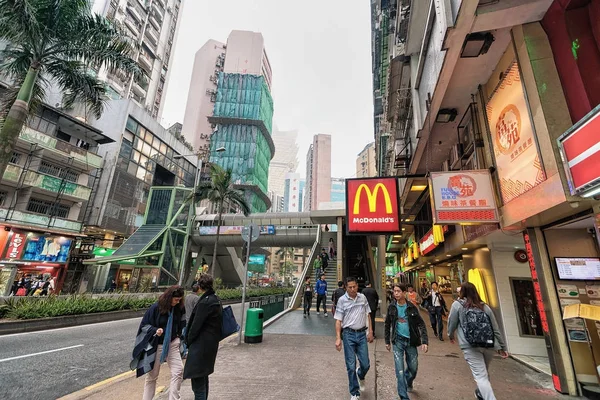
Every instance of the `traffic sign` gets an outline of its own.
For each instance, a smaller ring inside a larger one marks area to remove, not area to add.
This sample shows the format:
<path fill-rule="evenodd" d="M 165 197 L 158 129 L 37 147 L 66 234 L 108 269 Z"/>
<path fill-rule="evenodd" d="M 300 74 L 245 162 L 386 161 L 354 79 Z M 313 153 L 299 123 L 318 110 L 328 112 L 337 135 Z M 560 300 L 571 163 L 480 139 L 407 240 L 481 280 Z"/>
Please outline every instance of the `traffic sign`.
<path fill-rule="evenodd" d="M 247 225 L 242 229 L 241 235 L 244 241 L 249 242 L 253 242 L 257 240 L 260 235 L 260 228 L 255 223 L 251 223 Z M 251 233 L 251 238 L 250 235 L 250 231 Z"/>

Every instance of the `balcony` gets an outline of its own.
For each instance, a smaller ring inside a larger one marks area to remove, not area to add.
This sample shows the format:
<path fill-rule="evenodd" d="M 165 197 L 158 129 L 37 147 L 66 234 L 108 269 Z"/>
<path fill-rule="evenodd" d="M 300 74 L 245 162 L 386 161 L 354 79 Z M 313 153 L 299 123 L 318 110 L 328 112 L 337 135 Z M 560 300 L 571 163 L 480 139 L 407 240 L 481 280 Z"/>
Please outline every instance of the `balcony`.
<path fill-rule="evenodd" d="M 68 158 L 73 158 L 75 166 L 84 170 L 90 170 L 100 168 L 103 162 L 102 157 L 99 156 L 88 151 L 56 138 L 45 134 L 28 127 L 24 127 L 19 135 L 19 139 L 29 143 L 34 143 L 43 148 L 48 150 L 61 160 Z"/>
<path fill-rule="evenodd" d="M 152 25 L 148 25 L 145 32 L 146 36 L 152 44 L 154 48 L 158 43 L 159 41 L 159 33 Z"/>
<path fill-rule="evenodd" d="M 29 170 L 25 172 L 23 180 L 23 185 L 27 187 L 32 187 L 33 191 L 38 192 L 50 192 L 56 194 L 61 190 L 62 178 L 57 177 L 40 173 L 36 171 Z M 79 202 L 89 200 L 91 193 L 91 189 L 87 187 L 66 180 L 62 190 L 62 197 L 68 200 Z M 3 180 L 15 183 L 18 182 L 23 170 L 20 166 L 9 164 L 3 176 Z"/>
<path fill-rule="evenodd" d="M 157 2 L 153 2 L 152 7 L 154 11 L 153 16 L 154 14 L 161 23 L 164 17 L 165 11 L 163 7 Z"/>
<path fill-rule="evenodd" d="M 132 89 L 133 89 L 134 93 L 141 97 L 145 98 L 146 94 L 147 94 L 146 89 L 147 89 L 147 85 L 146 83 L 146 87 L 136 81 L 134 81 Z"/>
<path fill-rule="evenodd" d="M 150 74 L 152 73 L 154 63 L 154 59 L 149 58 L 148 56 L 143 53 L 140 53 L 138 60 L 138 62 L 143 69 Z"/>
<path fill-rule="evenodd" d="M 15 210 L 11 211 L 4 208 L 0 208 L 0 220 L 9 221 L 27 226 L 37 226 L 47 228 L 54 228 L 66 231 L 77 233 L 81 231 L 82 223 L 75 221 L 54 217 L 50 218 L 50 216 Z"/>
<path fill-rule="evenodd" d="M 129 18 L 124 19 L 124 25 L 129 29 L 131 33 L 133 38 L 137 39 L 139 37 L 140 31 L 136 23 Z"/>
<path fill-rule="evenodd" d="M 144 16 L 140 10 L 138 10 L 135 6 L 129 5 L 128 4 L 127 9 L 127 10 L 132 17 L 139 23 L 142 24 L 144 23 Z"/>

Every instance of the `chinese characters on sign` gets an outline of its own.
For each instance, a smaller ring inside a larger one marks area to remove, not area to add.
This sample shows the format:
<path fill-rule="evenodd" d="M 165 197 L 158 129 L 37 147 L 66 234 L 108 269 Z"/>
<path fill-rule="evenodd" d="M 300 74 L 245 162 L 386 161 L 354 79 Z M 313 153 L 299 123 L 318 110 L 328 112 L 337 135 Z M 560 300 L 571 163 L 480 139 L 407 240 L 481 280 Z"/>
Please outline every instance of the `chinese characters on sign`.
<path fill-rule="evenodd" d="M 431 173 L 429 180 L 434 224 L 486 224 L 498 222 L 498 214 L 493 193 L 491 177 L 488 170 L 477 170 L 475 171 L 441 172 Z"/>
<path fill-rule="evenodd" d="M 517 63 L 513 62 L 509 68 L 488 102 L 486 109 L 492 137 L 492 141 L 503 201 L 507 203 L 544 181 L 546 178 L 536 145 Z"/>
<path fill-rule="evenodd" d="M 377 233 L 383 234 L 386 233 L 396 233 L 400 232 L 400 217 L 398 201 L 399 197 L 398 190 L 398 182 L 396 177 L 390 177 L 388 178 L 350 179 L 346 179 L 346 202 L 347 234 L 354 234 Z"/>

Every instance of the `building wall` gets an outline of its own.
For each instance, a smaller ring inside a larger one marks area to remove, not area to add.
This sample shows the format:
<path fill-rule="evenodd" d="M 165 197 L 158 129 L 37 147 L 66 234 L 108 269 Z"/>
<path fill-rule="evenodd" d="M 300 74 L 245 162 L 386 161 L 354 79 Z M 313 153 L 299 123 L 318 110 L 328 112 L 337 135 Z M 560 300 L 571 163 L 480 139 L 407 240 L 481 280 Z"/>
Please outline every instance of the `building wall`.
<path fill-rule="evenodd" d="M 268 185 L 270 190 L 280 195 L 285 196 L 285 182 L 288 173 L 294 173 L 298 165 L 298 146 L 296 142 L 298 134 L 298 131 L 280 131 L 275 128 L 271 136 L 275 146 L 275 154 L 271 161 L 269 168 L 269 180 Z"/>
<path fill-rule="evenodd" d="M 314 136 L 313 141 L 312 170 L 311 195 L 311 208 L 316 210 L 321 202 L 331 202 L 331 136 L 326 134 L 319 134 Z"/>
<path fill-rule="evenodd" d="M 217 87 L 216 80 L 210 78 L 218 75 L 218 70 L 216 63 L 219 56 L 225 52 L 225 45 L 217 41 L 211 39 L 204 44 L 196 53 L 188 95 L 183 123 L 183 134 L 192 144 L 195 150 L 208 150 L 211 135 L 213 131 L 207 117 L 212 115 L 214 104 L 211 100 L 211 95 L 207 94 L 207 90 L 216 91 Z"/>
<path fill-rule="evenodd" d="M 358 155 L 356 161 L 356 178 L 369 177 L 373 177 L 377 175 L 376 167 L 375 154 L 375 143 L 373 142 L 367 145 Z"/>
<path fill-rule="evenodd" d="M 508 345 L 508 349 L 510 353 L 533 356 L 547 357 L 547 352 L 544 337 L 531 337 L 521 336 L 519 331 L 517 311 L 515 307 L 513 290 L 511 286 L 510 278 L 526 278 L 531 279 L 531 275 L 530 268 L 528 263 L 519 263 L 514 258 L 514 250 L 501 251 L 493 250 L 491 255 L 500 309 L 504 326 L 505 339 Z"/>
<path fill-rule="evenodd" d="M 302 210 L 301 192 L 301 188 L 300 186 L 301 182 L 300 175 L 295 173 L 287 173 L 284 186 L 284 212 L 298 212 Z"/>
<path fill-rule="evenodd" d="M 308 211 L 312 210 L 312 206 L 313 178 L 313 144 L 311 144 L 307 152 L 306 161 L 306 183 L 304 193 L 303 211 Z"/>
<path fill-rule="evenodd" d="M 272 74 L 269 62 L 264 47 L 264 39 L 261 33 L 257 32 L 243 31 L 234 30 L 230 34 L 227 41 L 227 58 L 225 62 L 224 73 L 236 73 L 258 75 L 264 75 L 270 89 L 271 86 Z"/>
<path fill-rule="evenodd" d="M 345 178 L 331 178 L 331 193 L 330 202 L 345 202 Z"/>

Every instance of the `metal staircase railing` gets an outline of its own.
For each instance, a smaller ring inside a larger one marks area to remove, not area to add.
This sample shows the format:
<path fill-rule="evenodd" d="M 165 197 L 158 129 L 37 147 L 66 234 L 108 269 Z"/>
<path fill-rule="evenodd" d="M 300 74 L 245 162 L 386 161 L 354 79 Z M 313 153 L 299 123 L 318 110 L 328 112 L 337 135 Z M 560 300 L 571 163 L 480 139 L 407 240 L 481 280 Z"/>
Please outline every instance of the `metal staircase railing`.
<path fill-rule="evenodd" d="M 317 234 L 315 242 L 314 242 L 309 255 L 294 292 L 291 299 L 289 303 L 289 308 L 292 309 L 298 308 L 300 305 L 302 300 L 301 291 L 302 286 L 306 276 L 312 271 L 313 264 L 316 257 L 320 252 L 322 232 L 320 226 L 317 226 Z"/>

